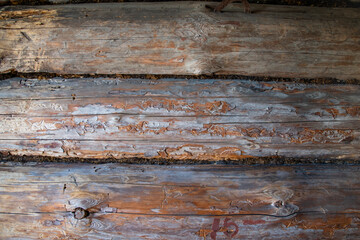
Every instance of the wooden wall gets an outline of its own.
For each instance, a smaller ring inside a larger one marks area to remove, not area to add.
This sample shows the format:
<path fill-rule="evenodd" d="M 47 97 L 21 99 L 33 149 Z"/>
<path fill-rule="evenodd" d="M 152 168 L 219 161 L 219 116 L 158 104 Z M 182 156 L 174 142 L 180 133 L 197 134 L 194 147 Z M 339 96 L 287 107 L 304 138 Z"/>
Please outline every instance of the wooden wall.
<path fill-rule="evenodd" d="M 241 4 L 233 4 L 222 13 L 210 12 L 202 2 L 124 3 L 39 6 L 5 6 L 0 11 L 0 239 L 205 239 L 359 239 L 360 207 L 359 189 L 360 131 L 360 11 L 356 9 L 343 9 L 258 5 L 252 5 L 253 14 L 244 14 Z M 181 163 L 185 165 L 125 165 L 118 162 Z M 266 159 L 282 159 L 291 165 L 265 165 Z M 102 161 L 108 164 L 70 163 L 74 161 Z M 333 164 L 299 165 L 300 162 Z M 239 165 L 249 161 L 258 165 Z M 56 164 L 42 161 L 61 161 Z M 209 162 L 213 165 L 196 165 Z M 219 165 L 231 162 L 235 165 Z"/>
<path fill-rule="evenodd" d="M 7 6 L 2 9 L 0 15 L 0 71 L 5 72 L 12 69 L 21 72 L 47 72 L 85 74 L 116 74 L 184 74 L 188 75 L 207 74 L 231 74 L 253 76 L 296 78 L 335 78 L 345 80 L 360 80 L 360 14 L 358 9 L 337 9 L 288 6 L 252 5 L 253 14 L 243 14 L 242 5 L 232 4 L 221 14 L 215 13 L 205 8 L 205 3 L 197 2 L 170 2 L 165 3 L 119 3 L 43 6 Z"/>
<path fill-rule="evenodd" d="M 72 79 L 56 78 L 45 80 L 14 78 L 0 82 L 0 150 L 16 155 L 31 155 L 90 158 L 106 158 L 119 159 L 135 157 L 155 159 L 232 160 L 239 160 L 243 158 L 277 156 L 299 158 L 320 158 L 335 161 L 345 159 L 360 160 L 359 140 L 360 108 L 360 85 L 325 85 L 267 82 L 255 82 L 244 80 L 215 80 L 163 79 L 154 80 L 97 78 L 93 79 Z"/>
<path fill-rule="evenodd" d="M 71 164 L 22 164 L 2 163 L 0 167 L 0 231 L 1 239 L 166 239 L 280 239 L 359 239 L 359 218 L 360 200 L 359 196 L 360 176 L 359 166 L 284 166 L 280 167 L 262 166 L 255 167 L 233 166 L 133 166 L 110 164 L 101 165 Z M 89 214 L 86 218 L 76 219 L 73 213 L 76 208 L 88 209 Z"/>

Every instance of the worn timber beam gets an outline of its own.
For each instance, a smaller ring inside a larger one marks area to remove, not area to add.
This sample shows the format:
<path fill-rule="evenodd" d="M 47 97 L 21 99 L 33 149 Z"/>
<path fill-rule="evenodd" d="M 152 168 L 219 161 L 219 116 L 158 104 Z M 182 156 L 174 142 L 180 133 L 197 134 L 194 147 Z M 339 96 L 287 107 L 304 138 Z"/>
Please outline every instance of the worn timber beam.
<path fill-rule="evenodd" d="M 56 78 L 44 80 L 17 78 L 0 81 L 0 149 L 4 154 L 21 155 L 34 155 L 53 157 L 105 158 L 118 159 L 130 158 L 194 160 L 240 160 L 246 158 L 276 156 L 294 158 L 317 158 L 337 161 L 344 159 L 360 160 L 360 85 L 325 85 L 271 82 L 256 82 L 241 80 L 143 79 L 118 79 L 104 78 L 72 79 Z"/>
<path fill-rule="evenodd" d="M 270 77 L 323 78 L 351 79 L 360 80 L 360 11 L 356 9 L 319 8 L 290 6 L 252 5 L 253 14 L 244 14 L 241 5 L 233 4 L 225 9 L 223 13 L 214 13 L 205 8 L 205 3 L 195 2 L 169 2 L 165 3 L 118 3 L 46 6 L 6 6 L 0 10 L 0 72 L 14 70 L 21 72 L 88 73 L 111 74 L 115 73 L 126 74 L 228 74 Z"/>
<path fill-rule="evenodd" d="M 309 166 L 255 167 L 233 166 L 156 166 L 107 164 L 103 165 L 79 164 L 27 164 L 1 163 L 0 168 L 0 239 L 165 239 L 192 239 L 196 240 L 225 239 L 331 239 L 360 239 L 360 197 L 360 169 L 359 165 L 349 166 L 335 166 L 327 165 Z"/>

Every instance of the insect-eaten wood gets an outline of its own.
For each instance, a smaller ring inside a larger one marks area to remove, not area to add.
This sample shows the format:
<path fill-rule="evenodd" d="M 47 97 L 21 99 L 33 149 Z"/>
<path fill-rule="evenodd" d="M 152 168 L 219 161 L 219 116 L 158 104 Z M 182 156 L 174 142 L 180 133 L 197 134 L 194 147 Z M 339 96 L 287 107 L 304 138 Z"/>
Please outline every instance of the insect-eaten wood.
<path fill-rule="evenodd" d="M 360 197 L 359 199 L 360 171 L 359 166 L 307 166 L 257 167 L 204 165 L 198 166 L 157 166 L 105 164 L 101 165 L 79 164 L 27 164 L 1 163 L 0 168 L 0 233 L 1 239 L 140 239 L 192 239 L 196 240 L 233 239 L 359 239 L 360 233 L 359 225 Z"/>
<path fill-rule="evenodd" d="M 66 74 L 179 74 L 189 75 L 206 74 L 228 74 L 248 76 L 298 78 L 334 78 L 342 80 L 360 80 L 360 48 L 359 39 L 360 11 L 356 9 L 338 9 L 290 6 L 252 5 L 253 14 L 245 14 L 241 4 L 231 4 L 220 14 L 205 8 L 205 3 L 191 2 L 141 3 L 123 3 L 39 6 L 11 6 L 3 7 L 0 13 L 0 72 L 15 70 L 19 72 L 46 72 Z M 219 3 L 206 3 L 214 6 Z"/>
<path fill-rule="evenodd" d="M 97 78 L 93 79 L 70 79 L 56 78 L 45 80 L 13 78 L 0 82 L 0 148 L 3 153 L 15 155 L 34 155 L 64 157 L 125 159 L 126 158 L 194 160 L 238 160 L 247 158 L 277 156 L 291 158 L 304 158 L 336 160 L 351 159 L 360 160 L 359 136 L 360 117 L 360 85 L 320 85 L 272 82 L 255 82 L 244 80 L 215 80 L 163 79 L 154 80 Z"/>

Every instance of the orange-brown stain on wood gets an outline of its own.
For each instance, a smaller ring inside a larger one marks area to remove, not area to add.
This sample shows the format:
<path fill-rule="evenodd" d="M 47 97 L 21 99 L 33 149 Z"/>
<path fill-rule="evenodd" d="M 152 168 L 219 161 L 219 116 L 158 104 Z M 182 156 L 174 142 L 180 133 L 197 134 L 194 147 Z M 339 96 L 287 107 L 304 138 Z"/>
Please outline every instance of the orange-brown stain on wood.
<path fill-rule="evenodd" d="M 194 157 L 194 155 L 195 151 L 198 158 L 199 156 L 197 155 L 203 154 L 207 151 L 203 150 L 204 146 L 199 144 L 186 144 L 175 148 L 171 147 L 169 147 L 164 150 L 162 150 L 158 151 L 159 156 L 163 158 L 169 158 L 167 157 L 178 159 L 190 159 Z"/>
<path fill-rule="evenodd" d="M 98 46 L 94 45 L 80 44 L 82 43 L 74 42 L 69 42 L 71 41 L 67 42 L 67 46 L 66 51 L 69 53 L 71 53 L 83 51 L 89 53 L 87 54 L 94 52 L 94 50 L 97 50 Z"/>
<path fill-rule="evenodd" d="M 271 137 L 279 135 L 280 134 L 277 134 L 275 130 L 270 131 L 264 128 L 259 127 L 255 127 L 243 128 L 236 126 L 233 128 L 228 129 L 225 127 L 209 123 L 211 124 L 204 124 L 203 126 L 204 130 L 195 129 L 189 130 L 187 131 L 190 133 L 195 136 L 209 134 L 212 136 L 220 136 L 224 137 L 229 136 L 245 136 L 253 138 L 266 137 Z M 289 137 L 286 135 L 281 135 L 281 137 Z"/>
<path fill-rule="evenodd" d="M 360 106 L 356 106 L 352 107 L 344 107 L 347 114 L 351 115 L 352 117 L 356 117 L 360 116 Z"/>
<path fill-rule="evenodd" d="M 351 107 L 342 107 L 338 109 L 336 108 L 324 108 L 324 111 L 328 112 L 331 116 L 335 119 L 339 117 L 347 117 L 349 114 L 351 117 L 355 117 L 360 116 L 360 107 L 358 106 L 353 106 Z M 314 114 L 318 116 L 322 117 L 324 114 L 320 112 L 315 112 Z M 327 101 L 329 100 L 325 100 L 321 102 L 325 102 L 329 104 L 330 105 L 335 105 L 334 103 Z M 342 102 L 338 104 L 340 105 L 344 105 L 348 103 L 345 102 Z"/>
<path fill-rule="evenodd" d="M 108 104 L 117 109 L 122 110 L 126 110 L 139 109 L 145 111 L 153 108 L 162 109 L 171 112 L 180 112 L 193 113 L 197 115 L 206 114 L 224 114 L 229 112 L 235 108 L 229 103 L 225 101 L 217 100 L 209 102 L 204 103 L 196 102 L 190 102 L 183 100 L 175 100 L 166 98 L 146 99 L 132 100 L 131 103 L 124 101 L 114 101 L 114 99 L 108 98 L 103 99 L 99 99 L 98 102 L 93 102 L 91 99 L 91 104 L 107 105 Z M 85 104 L 80 105 L 76 104 L 68 104 L 68 112 L 73 112 L 81 107 L 85 107 Z M 125 89 L 119 89 L 116 91 L 122 91 L 126 92 Z"/>
<path fill-rule="evenodd" d="M 49 47 L 51 50 L 51 48 L 55 48 L 60 49 L 64 47 L 64 43 L 60 42 L 56 42 L 52 41 L 54 42 L 46 42 L 46 47 Z"/>
<path fill-rule="evenodd" d="M 161 53 L 156 53 L 152 54 L 144 55 L 140 57 L 128 57 L 125 62 L 131 63 L 146 64 L 160 66 L 162 66 L 181 67 L 185 65 L 185 61 L 187 57 L 187 55 L 182 55 L 174 57 L 167 59 L 162 56 L 161 57 Z"/>
<path fill-rule="evenodd" d="M 328 108 L 324 110 L 331 114 L 334 119 L 339 115 L 339 110 L 338 110 L 334 108 Z"/>
<path fill-rule="evenodd" d="M 2 238 L 13 239 L 20 235 L 35 239 L 47 238 L 52 239 L 80 239 L 88 236 L 98 239 L 110 236 L 126 239 L 153 239 L 154 237 L 164 239 L 179 239 L 179 231 L 188 239 L 201 238 L 214 239 L 217 232 L 217 239 L 268 238 L 274 233 L 276 237 L 281 239 L 290 236 L 297 239 L 318 239 L 341 238 L 345 236 L 356 237 L 359 233 L 359 201 L 353 197 L 358 193 L 359 179 L 359 166 L 336 165 L 246 166 L 208 165 L 167 166 L 106 164 L 85 164 L 37 163 L 27 164 L 4 162 L 0 168 L 0 175 L 3 185 L 0 208 L 7 209 L 0 216 Z M 274 201 L 281 200 L 288 203 L 292 197 L 296 198 L 301 213 L 286 217 L 274 217 L 275 206 Z M 90 215 L 82 219 L 74 219 L 74 209 L 80 207 L 89 211 Z M 66 183 L 67 187 L 65 194 L 62 187 Z M 328 200 L 329 192 L 333 197 Z M 233 213 L 229 208 L 236 209 Z"/>
<path fill-rule="evenodd" d="M 215 156 L 221 159 L 234 159 L 234 160 L 238 159 L 249 158 L 253 158 L 254 156 L 249 155 L 245 155 L 243 151 L 239 148 L 237 147 L 222 147 L 214 150 Z"/>
<path fill-rule="evenodd" d="M 122 146 L 119 146 L 117 151 L 109 150 L 96 150 L 82 149 L 79 147 L 63 150 L 67 153 L 67 157 L 85 157 L 102 159 L 115 158 L 113 159 L 126 158 L 145 158 L 145 156 L 143 152 L 131 152 L 122 150 Z"/>
<path fill-rule="evenodd" d="M 151 40 L 145 44 L 140 46 L 131 46 L 130 49 L 133 50 L 144 50 L 151 49 L 175 49 L 176 46 L 175 45 L 174 41 L 163 40 L 157 39 L 153 39 Z"/>
<path fill-rule="evenodd" d="M 210 53 L 213 54 L 221 54 L 225 52 L 236 52 L 241 50 L 242 48 L 245 49 L 245 46 L 240 44 L 228 44 L 230 45 L 218 46 L 214 47 L 210 49 Z M 232 63 L 228 62 L 226 63 L 230 64 Z M 247 45 L 246 48 L 247 50 Z"/>
<path fill-rule="evenodd" d="M 182 159 L 193 159 L 204 160 L 211 159 L 216 160 L 231 159 L 235 160 L 238 159 L 251 157 L 247 155 L 243 155 L 242 149 L 235 147 L 223 147 L 212 149 L 199 144 L 187 144 L 177 147 L 168 147 L 164 150 L 158 151 L 159 157 L 163 158 Z"/>
<path fill-rule="evenodd" d="M 335 231 L 338 230 L 344 230 L 348 228 L 353 224 L 352 221 L 352 217 L 350 217 L 343 215 L 334 215 L 326 216 L 323 218 L 307 218 L 303 220 L 302 219 L 303 215 L 299 215 L 289 220 L 284 220 L 283 224 L 286 228 L 290 227 L 294 227 L 304 229 L 322 230 L 322 237 L 330 238 L 333 237 Z"/>
<path fill-rule="evenodd" d="M 44 204 L 44 205 L 40 207 L 40 211 L 43 212 L 47 212 L 47 213 L 51 212 L 62 211 L 66 211 L 65 205 L 61 203 L 48 203 Z M 60 191 L 61 191 L 60 187 L 59 190 Z"/>
<path fill-rule="evenodd" d="M 292 138 L 291 137 L 291 142 L 296 143 L 324 143 L 341 143 L 341 142 L 354 137 L 353 134 L 353 130 L 328 129 L 321 130 L 317 130 L 306 128 L 305 129 L 301 131 L 298 133 L 298 137 Z"/>
<path fill-rule="evenodd" d="M 103 59 L 99 60 L 85 61 L 84 63 L 89 66 L 96 66 L 104 64 L 113 62 L 113 60 L 109 59 Z"/>
<path fill-rule="evenodd" d="M 212 232 L 214 231 L 210 229 L 201 229 L 197 232 L 196 233 L 197 235 L 205 240 L 206 240 L 206 237 Z"/>
<path fill-rule="evenodd" d="M 224 137 L 229 136 L 243 136 L 243 134 L 239 131 L 229 130 L 224 127 L 215 125 L 213 124 L 205 124 L 202 126 L 206 129 L 202 130 L 196 129 L 186 130 L 190 133 L 195 136 L 209 134 L 212 136 L 220 136 Z"/>
<path fill-rule="evenodd" d="M 120 127 L 118 127 L 119 131 L 123 131 L 125 130 L 127 132 L 140 134 L 147 134 L 152 133 L 157 135 L 162 134 L 168 131 L 168 127 L 161 127 L 156 129 L 152 129 L 148 127 L 149 122 L 147 121 L 141 121 L 138 123 L 134 124 L 130 124 L 126 126 Z"/>
<path fill-rule="evenodd" d="M 200 47 L 200 44 L 196 42 L 191 43 L 188 47 L 191 48 L 195 49 Z"/>

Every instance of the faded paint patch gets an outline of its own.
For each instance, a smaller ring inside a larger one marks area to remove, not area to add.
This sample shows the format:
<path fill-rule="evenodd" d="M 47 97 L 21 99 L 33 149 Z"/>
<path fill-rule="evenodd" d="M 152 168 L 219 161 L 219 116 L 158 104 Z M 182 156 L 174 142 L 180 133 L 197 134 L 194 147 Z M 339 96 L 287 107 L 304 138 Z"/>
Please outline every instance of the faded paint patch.
<path fill-rule="evenodd" d="M 56 124 L 54 123 L 48 123 L 43 120 L 39 122 L 36 122 L 32 123 L 31 128 L 31 130 L 36 131 L 53 130 L 57 129 Z"/>
<path fill-rule="evenodd" d="M 296 143 L 319 143 L 323 144 L 330 143 L 341 143 L 341 142 L 351 138 L 352 139 L 354 138 L 353 134 L 353 130 L 339 130 L 333 129 L 317 130 L 306 128 L 298 133 L 298 137 L 294 138 L 291 139 L 291 142 Z"/>

